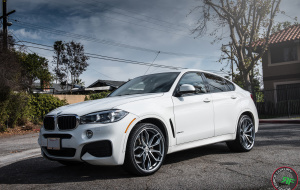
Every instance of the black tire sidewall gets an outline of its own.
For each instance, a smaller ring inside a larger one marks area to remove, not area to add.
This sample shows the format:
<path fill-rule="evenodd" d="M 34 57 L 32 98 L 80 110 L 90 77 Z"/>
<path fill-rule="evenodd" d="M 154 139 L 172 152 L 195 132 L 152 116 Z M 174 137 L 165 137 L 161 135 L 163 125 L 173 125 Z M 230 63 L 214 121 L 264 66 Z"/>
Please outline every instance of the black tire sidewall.
<path fill-rule="evenodd" d="M 166 152 L 166 144 L 165 137 L 161 130 L 155 125 L 150 123 L 142 123 L 138 124 L 134 127 L 129 136 L 127 145 L 125 159 L 125 164 L 124 162 L 125 168 L 130 172 L 139 175 L 144 175 L 142 176 L 150 175 L 156 172 L 161 166 L 162 165 L 165 158 Z M 145 171 L 140 169 L 138 165 L 136 164 L 134 156 L 134 151 L 133 151 L 135 140 L 137 136 L 143 130 L 147 128 L 151 128 L 156 130 L 161 134 L 163 142 L 164 148 L 164 152 L 163 156 L 162 161 L 158 167 L 153 170 L 149 172 Z"/>
<path fill-rule="evenodd" d="M 240 146 L 243 151 L 247 152 L 251 150 L 252 150 L 253 146 L 254 147 L 255 141 L 255 128 L 252 118 L 247 115 L 242 115 L 239 120 L 238 125 L 237 133 L 236 135 L 236 139 Z M 240 136 L 241 137 L 240 131 L 241 129 L 241 122 L 242 122 L 244 118 L 246 118 L 250 120 L 251 120 L 251 121 L 253 124 L 253 130 L 252 128 L 254 136 L 253 141 L 253 145 L 250 149 L 245 148 L 242 143 L 241 140 Z"/>

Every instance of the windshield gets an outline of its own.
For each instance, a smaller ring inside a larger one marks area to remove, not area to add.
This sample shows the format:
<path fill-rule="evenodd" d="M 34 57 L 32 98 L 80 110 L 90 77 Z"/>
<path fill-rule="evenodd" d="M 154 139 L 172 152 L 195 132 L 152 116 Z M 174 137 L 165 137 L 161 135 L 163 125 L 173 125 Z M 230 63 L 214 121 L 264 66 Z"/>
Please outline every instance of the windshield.
<path fill-rule="evenodd" d="M 164 73 L 154 74 L 138 77 L 131 80 L 126 83 L 117 89 L 112 93 L 108 96 L 112 97 L 114 96 L 131 95 L 136 94 L 153 93 L 168 92 L 177 77 L 179 73 L 180 72 L 171 72 L 167 73 Z"/>

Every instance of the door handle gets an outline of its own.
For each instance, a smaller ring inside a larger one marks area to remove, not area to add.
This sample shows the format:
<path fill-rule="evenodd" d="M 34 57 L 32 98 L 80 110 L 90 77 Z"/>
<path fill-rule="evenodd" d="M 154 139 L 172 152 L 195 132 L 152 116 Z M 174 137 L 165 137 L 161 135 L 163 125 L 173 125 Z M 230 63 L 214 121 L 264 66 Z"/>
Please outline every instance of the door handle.
<path fill-rule="evenodd" d="M 234 95 L 233 96 L 232 94 L 231 99 L 236 99 L 238 97 Z"/>
<path fill-rule="evenodd" d="M 207 98 L 203 100 L 205 103 L 209 103 L 211 100 Z"/>

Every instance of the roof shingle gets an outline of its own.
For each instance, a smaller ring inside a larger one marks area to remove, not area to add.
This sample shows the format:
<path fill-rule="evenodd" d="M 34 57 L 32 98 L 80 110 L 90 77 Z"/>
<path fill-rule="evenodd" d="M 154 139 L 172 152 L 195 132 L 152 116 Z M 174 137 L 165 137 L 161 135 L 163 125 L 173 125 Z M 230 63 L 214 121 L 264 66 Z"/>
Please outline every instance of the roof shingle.
<path fill-rule="evenodd" d="M 289 27 L 283 30 L 277 32 L 271 35 L 269 40 L 269 44 L 275 44 L 279 43 L 292 41 L 299 40 L 300 38 L 300 24 L 298 24 Z M 258 46 L 262 46 L 265 42 L 265 40 L 260 40 L 254 45 Z"/>

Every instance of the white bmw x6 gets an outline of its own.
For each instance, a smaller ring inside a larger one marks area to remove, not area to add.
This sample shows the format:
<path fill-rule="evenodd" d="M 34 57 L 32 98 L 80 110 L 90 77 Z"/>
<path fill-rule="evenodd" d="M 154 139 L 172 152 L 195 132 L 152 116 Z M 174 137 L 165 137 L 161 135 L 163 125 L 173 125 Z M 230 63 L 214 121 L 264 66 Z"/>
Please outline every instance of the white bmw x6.
<path fill-rule="evenodd" d="M 258 114 L 250 93 L 242 89 L 233 83 L 219 76 L 208 72 L 197 70 L 184 70 L 179 72 L 170 72 L 146 75 L 132 79 L 103 99 L 95 100 L 64 106 L 52 111 L 45 116 L 38 140 L 42 154 L 47 159 L 57 161 L 66 165 L 85 163 L 96 165 L 124 165 L 129 172 L 139 175 L 150 175 L 157 171 L 161 166 L 166 155 L 170 153 L 219 142 L 225 142 L 231 151 L 247 152 L 253 148 L 255 140 L 255 134 L 258 130 Z"/>

